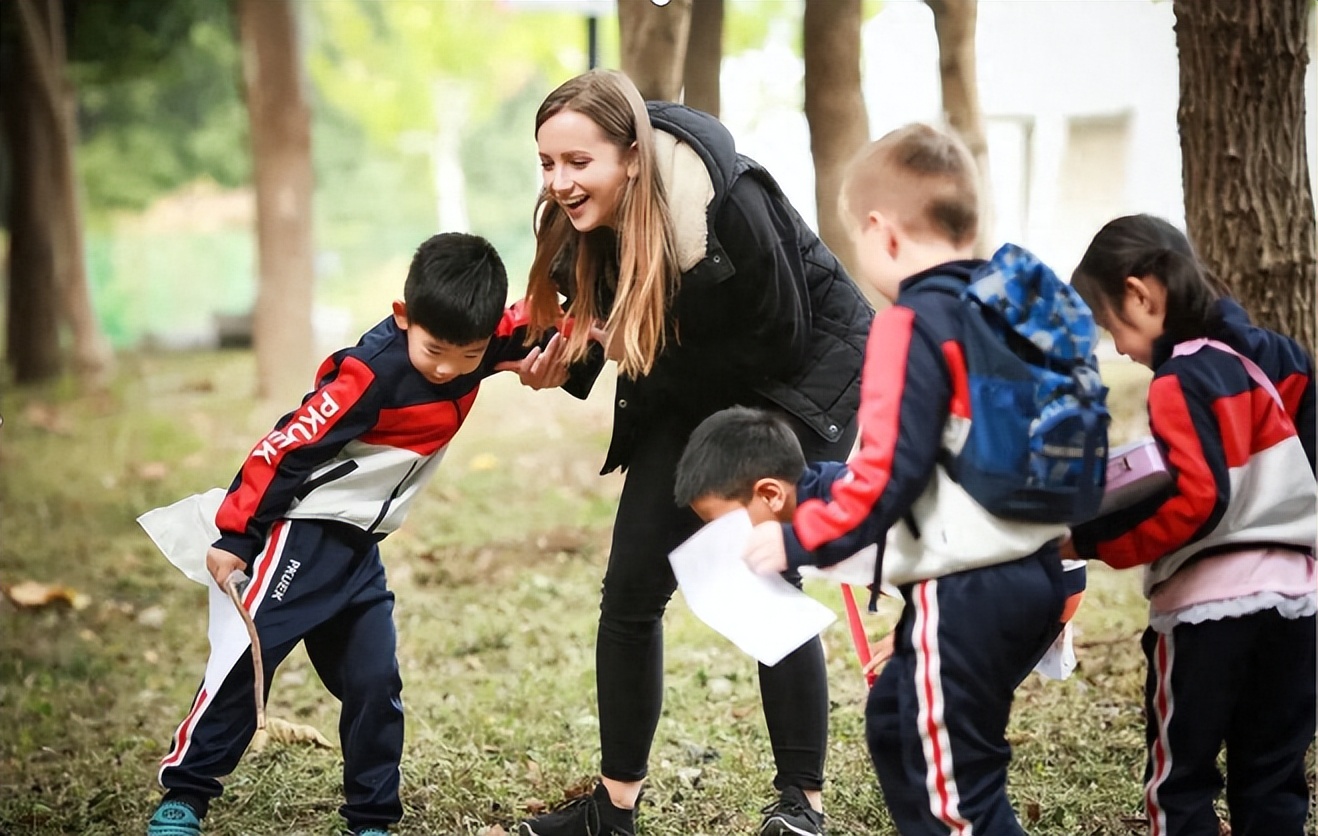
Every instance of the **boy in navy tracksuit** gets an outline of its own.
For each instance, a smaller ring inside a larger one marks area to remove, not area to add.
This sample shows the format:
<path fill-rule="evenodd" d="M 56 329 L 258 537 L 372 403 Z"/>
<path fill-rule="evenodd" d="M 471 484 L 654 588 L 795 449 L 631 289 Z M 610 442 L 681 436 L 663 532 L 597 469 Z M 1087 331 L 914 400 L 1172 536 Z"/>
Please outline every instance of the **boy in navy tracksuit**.
<path fill-rule="evenodd" d="M 753 569 L 767 574 L 807 564 L 830 565 L 873 543 L 880 546 L 882 576 L 900 589 L 905 605 L 897 626 L 894 653 L 869 694 L 866 712 L 867 743 L 888 807 L 901 834 L 1018 834 L 1022 831 L 1005 793 L 1010 747 L 1004 737 L 1014 693 L 1058 632 L 1067 594 L 1057 547 L 1066 525 L 1015 522 L 992 516 L 953 481 L 939 459 L 971 421 L 964 348 L 958 338 L 961 307 L 955 295 L 920 288 L 927 278 L 952 276 L 966 281 L 981 262 L 971 259 L 977 228 L 977 184 L 973 160 L 960 142 L 922 124 L 894 131 L 865 149 L 849 169 L 842 191 L 843 215 L 850 221 L 860 273 L 894 304 L 876 317 L 870 336 L 862 380 L 861 447 L 826 493 L 800 503 L 790 524 L 762 523 L 754 528 L 744 557 Z"/>
<path fill-rule="evenodd" d="M 381 834 L 402 817 L 398 771 L 404 739 L 393 605 L 377 543 L 397 528 L 465 418 L 485 377 L 541 349 L 527 349 L 520 305 L 506 310 L 506 271 L 493 246 L 478 236 L 450 233 L 433 236 L 419 247 L 408 270 L 403 300 L 393 302 L 393 314 L 365 333 L 356 346 L 335 352 L 319 368 L 316 388 L 255 445 L 233 482 L 214 520 L 222 534 L 206 554 L 207 569 L 222 588 L 232 571 L 241 570 L 252 578 L 242 600 L 258 628 L 267 689 L 276 667 L 301 640 L 325 685 L 342 703 L 340 734 L 344 760 L 344 805 L 339 809 L 354 834 Z M 233 771 L 256 729 L 251 655 L 247 653 L 226 672 L 207 672 L 223 683 L 210 694 L 203 684 L 162 763 L 159 778 L 167 793 L 148 825 L 148 836 L 196 836 L 211 800 L 222 794 L 218 778 Z"/>

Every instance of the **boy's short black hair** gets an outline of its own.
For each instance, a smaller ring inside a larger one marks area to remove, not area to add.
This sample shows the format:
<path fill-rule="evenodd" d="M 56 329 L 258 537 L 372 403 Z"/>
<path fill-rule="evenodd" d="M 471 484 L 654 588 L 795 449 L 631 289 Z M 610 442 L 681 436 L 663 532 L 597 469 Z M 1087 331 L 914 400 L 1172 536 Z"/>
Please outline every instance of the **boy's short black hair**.
<path fill-rule="evenodd" d="M 457 345 L 464 345 L 487 339 L 492 336 L 501 318 L 507 300 L 508 282 L 505 267 L 495 248 L 484 237 L 463 233 L 441 233 L 431 237 L 419 246 L 411 262 L 404 287 L 404 301 L 409 322 L 421 326 L 435 338 Z"/>
<path fill-rule="evenodd" d="M 703 420 L 691 434 L 677 467 L 674 495 L 678 506 L 686 506 L 706 495 L 751 502 L 755 482 L 763 478 L 777 478 L 795 483 L 805 471 L 806 462 L 798 439 L 783 419 L 765 410 L 743 407 L 731 407 L 718 412 Z"/>

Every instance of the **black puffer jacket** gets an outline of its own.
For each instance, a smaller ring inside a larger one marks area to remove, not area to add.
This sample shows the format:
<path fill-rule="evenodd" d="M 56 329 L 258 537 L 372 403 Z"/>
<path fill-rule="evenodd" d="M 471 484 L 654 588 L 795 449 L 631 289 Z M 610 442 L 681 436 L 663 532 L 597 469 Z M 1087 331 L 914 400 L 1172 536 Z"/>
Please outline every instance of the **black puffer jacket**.
<path fill-rule="evenodd" d="M 618 377 L 613 434 L 603 473 L 627 465 L 639 438 L 658 417 L 696 423 L 716 411 L 731 405 L 777 406 L 802 420 L 825 440 L 837 441 L 858 412 L 861 367 L 873 310 L 832 253 L 798 215 L 766 170 L 735 150 L 732 136 L 716 118 L 678 104 L 651 102 L 648 109 L 654 126 L 692 149 L 703 163 L 715 192 L 704 213 L 704 256 L 683 272 L 670 312 L 666 344 L 649 374 L 637 379 Z M 576 369 L 565 388 L 583 398 L 603 362 L 597 349 L 589 362 Z M 610 309 L 612 280 L 600 281 L 602 310 Z M 560 292 L 571 292 L 565 276 L 557 270 Z M 690 213 L 693 207 L 676 206 L 670 211 Z"/>

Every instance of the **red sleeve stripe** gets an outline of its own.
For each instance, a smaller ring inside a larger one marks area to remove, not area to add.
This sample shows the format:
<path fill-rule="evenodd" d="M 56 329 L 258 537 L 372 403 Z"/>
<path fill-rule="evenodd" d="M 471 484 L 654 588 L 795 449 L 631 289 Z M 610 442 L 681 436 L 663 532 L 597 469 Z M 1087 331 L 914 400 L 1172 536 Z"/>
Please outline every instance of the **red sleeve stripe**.
<path fill-rule="evenodd" d="M 1150 387 L 1149 396 L 1152 429 L 1169 449 L 1169 463 L 1177 475 L 1176 492 L 1150 517 L 1122 536 L 1099 546 L 1099 558 L 1115 568 L 1125 568 L 1152 562 L 1190 541 L 1214 513 L 1217 502 L 1217 483 L 1205 458 L 1203 444 L 1197 432 L 1178 378 L 1169 375 L 1154 379 Z"/>
<path fill-rule="evenodd" d="M 956 342 L 950 340 L 942 344 L 942 351 L 949 370 L 951 381 L 951 396 L 949 410 L 951 415 L 961 418 L 971 419 L 970 399 L 968 383 L 968 375 L 962 346 Z"/>
<path fill-rule="evenodd" d="M 905 390 L 907 361 L 913 330 L 914 312 L 907 307 L 893 306 L 882 312 L 875 320 L 869 336 L 861 387 L 860 425 L 862 438 L 860 451 L 849 463 L 851 480 L 833 484 L 831 503 L 816 499 L 806 500 L 792 517 L 796 533 L 804 549 L 815 550 L 823 544 L 839 538 L 862 524 L 881 498 L 890 480 L 900 428 L 902 398 Z"/>
<path fill-rule="evenodd" d="M 324 438 L 358 402 L 374 380 L 374 375 L 370 368 L 356 358 L 348 357 L 342 363 L 334 380 L 314 392 L 290 417 L 282 426 L 271 431 L 252 449 L 240 472 L 238 486 L 227 495 L 216 516 L 217 527 L 222 531 L 246 532 L 248 522 L 257 512 L 284 459 L 293 451 L 313 446 Z"/>

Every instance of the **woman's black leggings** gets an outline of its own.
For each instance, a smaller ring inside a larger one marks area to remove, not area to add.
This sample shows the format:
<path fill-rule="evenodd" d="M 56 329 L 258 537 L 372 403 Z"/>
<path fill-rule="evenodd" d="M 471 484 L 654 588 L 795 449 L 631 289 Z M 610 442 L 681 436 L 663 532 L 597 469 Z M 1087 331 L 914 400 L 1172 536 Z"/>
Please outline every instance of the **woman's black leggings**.
<path fill-rule="evenodd" d="M 596 670 L 603 776 L 620 781 L 639 781 L 647 775 L 648 756 L 663 705 L 663 613 L 676 585 L 667 554 L 699 528 L 700 520 L 690 509 L 675 506 L 673 494 L 676 465 L 692 427 L 688 422 L 660 422 L 647 428 L 630 461 L 616 517 L 603 591 L 596 649 Z M 822 789 L 827 740 L 828 698 L 825 662 L 819 638 L 813 639 L 772 667 L 758 666 L 761 696 L 777 771 L 773 784 L 780 791 L 790 785 L 807 790 Z M 840 441 L 829 444 L 798 421 L 790 419 L 808 460 L 844 460 L 855 438 L 855 423 Z"/>

